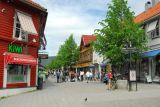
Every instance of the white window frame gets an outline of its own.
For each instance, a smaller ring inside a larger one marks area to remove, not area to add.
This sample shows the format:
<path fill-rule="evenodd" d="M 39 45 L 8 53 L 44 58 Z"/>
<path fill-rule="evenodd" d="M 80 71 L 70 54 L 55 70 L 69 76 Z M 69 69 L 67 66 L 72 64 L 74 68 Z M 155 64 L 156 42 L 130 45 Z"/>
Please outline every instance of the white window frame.
<path fill-rule="evenodd" d="M 18 15 L 17 17 L 17 12 L 21 12 L 20 11 L 16 10 L 15 13 L 14 18 L 14 22 L 13 35 L 13 39 L 16 39 L 22 41 L 28 42 L 28 33 L 23 31 L 21 27 L 21 24 L 20 23 L 21 22 L 17 22 Z M 16 28 L 17 30 L 16 25 L 18 23 L 19 23 L 20 24 L 20 29 L 19 27 L 20 33 L 18 38 L 17 39 L 16 34 Z M 24 34 L 25 38 L 24 40 L 23 37 L 22 32 L 26 33 Z M 26 14 L 24 12 L 25 16 Z M 23 12 L 20 13 L 22 13 L 23 15 Z"/>
<path fill-rule="evenodd" d="M 159 28 L 159 19 L 156 26 L 157 27 L 153 30 L 148 32 L 149 35 L 151 39 L 154 39 L 159 38 L 160 33 Z M 157 29 L 159 33 L 158 35 L 157 33 Z"/>

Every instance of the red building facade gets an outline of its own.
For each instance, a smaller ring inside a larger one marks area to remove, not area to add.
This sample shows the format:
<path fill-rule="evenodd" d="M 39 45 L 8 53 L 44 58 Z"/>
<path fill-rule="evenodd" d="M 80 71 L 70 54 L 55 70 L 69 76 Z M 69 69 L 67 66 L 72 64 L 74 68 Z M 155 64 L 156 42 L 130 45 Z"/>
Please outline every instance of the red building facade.
<path fill-rule="evenodd" d="M 36 85 L 37 79 L 38 57 L 38 51 L 41 46 L 45 46 L 45 44 L 44 39 L 45 41 L 44 31 L 47 15 L 47 10 L 38 4 L 30 0 L 1 0 L 0 3 L 0 89 L 7 88 L 14 88 L 31 87 L 35 87 Z"/>

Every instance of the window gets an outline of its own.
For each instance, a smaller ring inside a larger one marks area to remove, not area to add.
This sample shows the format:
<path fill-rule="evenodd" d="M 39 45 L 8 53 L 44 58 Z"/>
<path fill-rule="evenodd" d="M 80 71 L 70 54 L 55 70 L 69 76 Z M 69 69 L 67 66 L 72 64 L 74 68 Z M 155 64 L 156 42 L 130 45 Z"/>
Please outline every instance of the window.
<path fill-rule="evenodd" d="M 23 82 L 27 82 L 27 74 L 29 67 L 30 66 L 24 65 L 10 64 L 8 65 L 7 74 L 7 83 L 12 83 Z"/>
<path fill-rule="evenodd" d="M 17 40 L 28 41 L 28 36 L 27 32 L 25 32 L 22 28 L 21 24 L 17 15 L 17 13 L 14 18 L 15 18 L 14 25 L 15 23 L 14 28 L 14 38 L 19 39 Z"/>
<path fill-rule="evenodd" d="M 159 37 L 159 21 L 155 21 L 151 23 L 150 23 L 148 28 L 148 32 L 151 37 L 151 39 L 155 39 L 155 38 Z"/>
<path fill-rule="evenodd" d="M 35 28 L 31 15 L 21 12 L 17 10 L 14 19 L 15 17 L 14 22 L 14 31 L 13 35 L 14 33 L 14 38 L 19 39 L 17 40 L 28 41 L 28 34 L 36 35 L 38 34 Z"/>
<path fill-rule="evenodd" d="M 154 30 L 150 32 L 151 38 L 154 39 L 158 37 L 159 37 L 159 27 L 157 26 L 155 30 L 154 28 Z"/>

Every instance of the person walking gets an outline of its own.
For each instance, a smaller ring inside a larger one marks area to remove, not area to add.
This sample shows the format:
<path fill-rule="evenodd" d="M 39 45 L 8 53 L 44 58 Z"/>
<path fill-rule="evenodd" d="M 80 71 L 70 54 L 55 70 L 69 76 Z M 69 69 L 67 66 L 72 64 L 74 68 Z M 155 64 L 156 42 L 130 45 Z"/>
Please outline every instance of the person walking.
<path fill-rule="evenodd" d="M 86 73 L 87 80 L 87 84 L 90 78 L 90 72 L 88 70 Z"/>
<path fill-rule="evenodd" d="M 84 71 L 81 71 L 80 73 L 81 81 L 83 81 L 84 77 Z"/>
<path fill-rule="evenodd" d="M 60 77 L 60 72 L 59 69 L 56 73 L 57 81 L 57 83 L 61 82 L 59 81 Z"/>
<path fill-rule="evenodd" d="M 112 73 L 110 72 L 108 72 L 108 90 L 110 90 L 112 86 L 111 85 Z"/>

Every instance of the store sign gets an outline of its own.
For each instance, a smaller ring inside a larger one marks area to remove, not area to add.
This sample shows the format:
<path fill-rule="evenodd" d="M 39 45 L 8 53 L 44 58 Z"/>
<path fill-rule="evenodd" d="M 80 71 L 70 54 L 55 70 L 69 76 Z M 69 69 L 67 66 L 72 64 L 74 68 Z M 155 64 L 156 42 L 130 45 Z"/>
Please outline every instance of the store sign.
<path fill-rule="evenodd" d="M 9 44 L 8 47 L 8 52 L 17 53 L 22 53 L 22 47 L 20 46 Z"/>
<path fill-rule="evenodd" d="M 136 71 L 134 70 L 130 70 L 130 81 L 136 81 Z"/>

